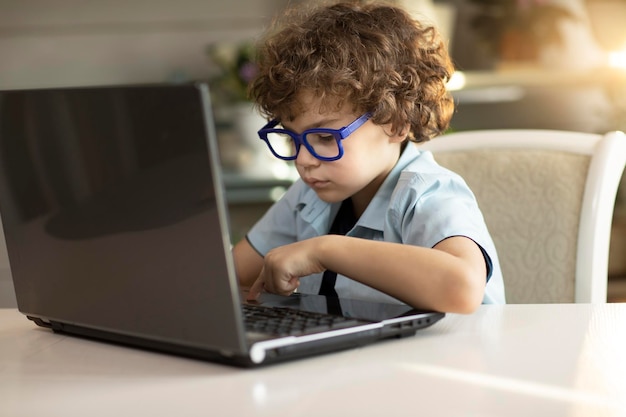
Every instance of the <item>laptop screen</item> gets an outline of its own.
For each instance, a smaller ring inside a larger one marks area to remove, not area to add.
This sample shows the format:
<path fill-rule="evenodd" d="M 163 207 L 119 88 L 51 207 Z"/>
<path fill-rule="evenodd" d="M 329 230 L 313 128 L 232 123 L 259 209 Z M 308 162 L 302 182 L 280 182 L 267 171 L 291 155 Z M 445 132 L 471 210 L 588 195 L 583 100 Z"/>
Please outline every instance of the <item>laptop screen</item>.
<path fill-rule="evenodd" d="M 168 340 L 183 338 L 199 345 L 211 345 L 210 334 L 228 324 L 206 317 L 233 310 L 232 268 L 225 253 L 228 240 L 224 209 L 214 186 L 211 162 L 218 160 L 211 152 L 207 135 L 213 132 L 206 88 L 194 85 L 111 87 L 6 91 L 0 93 L 0 207 L 19 308 L 22 312 L 99 328 L 153 335 Z M 234 315 L 229 325 L 236 328 Z M 205 331 L 193 332 L 200 325 Z"/>

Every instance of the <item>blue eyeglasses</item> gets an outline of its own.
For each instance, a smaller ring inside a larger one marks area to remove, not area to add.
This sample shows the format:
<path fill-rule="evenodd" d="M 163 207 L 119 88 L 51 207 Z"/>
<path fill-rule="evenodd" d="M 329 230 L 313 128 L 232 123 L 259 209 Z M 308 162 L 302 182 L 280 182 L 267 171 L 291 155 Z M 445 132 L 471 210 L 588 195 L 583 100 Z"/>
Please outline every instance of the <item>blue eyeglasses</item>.
<path fill-rule="evenodd" d="M 294 160 L 297 158 L 301 145 L 304 145 L 311 155 L 320 160 L 325 161 L 334 161 L 340 159 L 343 155 L 343 150 L 342 141 L 371 118 L 371 113 L 365 113 L 350 124 L 340 129 L 317 128 L 309 129 L 300 134 L 284 129 L 278 129 L 274 128 L 279 124 L 278 120 L 271 121 L 258 132 L 260 138 L 265 141 L 273 155 L 278 158 L 284 160 Z"/>

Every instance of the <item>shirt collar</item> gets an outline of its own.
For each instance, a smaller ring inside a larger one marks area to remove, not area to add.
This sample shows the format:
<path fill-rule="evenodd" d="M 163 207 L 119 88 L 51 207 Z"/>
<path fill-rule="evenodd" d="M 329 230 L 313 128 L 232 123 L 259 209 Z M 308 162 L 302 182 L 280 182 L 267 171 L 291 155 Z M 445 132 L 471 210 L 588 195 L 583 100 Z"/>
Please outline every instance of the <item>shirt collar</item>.
<path fill-rule="evenodd" d="M 408 142 L 399 159 L 386 178 L 362 215 L 357 222 L 357 226 L 360 226 L 376 230 L 383 231 L 386 214 L 393 192 L 403 170 L 418 156 L 420 152 L 415 144 Z"/>

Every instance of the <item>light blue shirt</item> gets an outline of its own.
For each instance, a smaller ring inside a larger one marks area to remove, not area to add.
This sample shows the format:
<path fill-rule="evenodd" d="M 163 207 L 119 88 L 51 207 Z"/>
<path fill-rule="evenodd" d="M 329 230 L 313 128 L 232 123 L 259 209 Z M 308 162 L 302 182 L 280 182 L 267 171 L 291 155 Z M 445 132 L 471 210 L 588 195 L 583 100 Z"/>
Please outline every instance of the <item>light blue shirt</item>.
<path fill-rule="evenodd" d="M 483 304 L 505 304 L 504 286 L 496 250 L 474 195 L 460 176 L 438 165 L 429 151 L 421 151 L 412 144 L 408 144 L 394 167 L 354 227 L 346 235 L 367 239 L 407 244 L 431 248 L 444 239 L 454 236 L 465 236 L 476 242 L 483 252 L 488 271 Z M 327 234 L 342 202 L 329 204 L 318 198 L 315 192 L 299 179 L 289 189 L 283 197 L 270 208 L 248 233 L 247 238 L 251 245 L 263 256 L 273 248 L 298 241 Z M 401 301 L 363 284 L 338 274 L 335 288 L 339 297 L 397 303 Z M 321 283 L 322 274 L 314 274 L 300 280 L 299 292 L 318 294 Z"/>

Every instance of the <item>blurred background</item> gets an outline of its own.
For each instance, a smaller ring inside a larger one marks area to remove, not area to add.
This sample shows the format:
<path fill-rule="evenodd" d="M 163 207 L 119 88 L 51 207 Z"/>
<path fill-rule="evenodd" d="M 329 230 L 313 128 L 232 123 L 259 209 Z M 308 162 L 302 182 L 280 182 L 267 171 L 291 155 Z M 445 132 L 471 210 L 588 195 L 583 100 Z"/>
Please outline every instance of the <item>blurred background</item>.
<path fill-rule="evenodd" d="M 271 202 L 277 199 L 295 177 L 292 167 L 270 159 L 253 134 L 263 121 L 253 114 L 242 92 L 250 72 L 251 44 L 279 11 L 289 4 L 313 3 L 308 0 L 108 0 L 0 0 L 0 89 L 166 82 L 209 81 L 214 88 L 215 113 L 226 176 L 234 239 L 241 237 Z M 397 0 L 418 16 L 436 24 L 446 38 L 458 72 L 449 86 L 458 102 L 451 129 L 536 128 L 571 130 L 600 133 L 616 129 L 626 129 L 626 0 Z M 621 300 L 626 274 L 626 192 L 623 179 L 614 216 L 610 265 L 610 299 Z M 13 296 L 6 252 L 0 241 L 0 306 L 10 304 Z"/>

